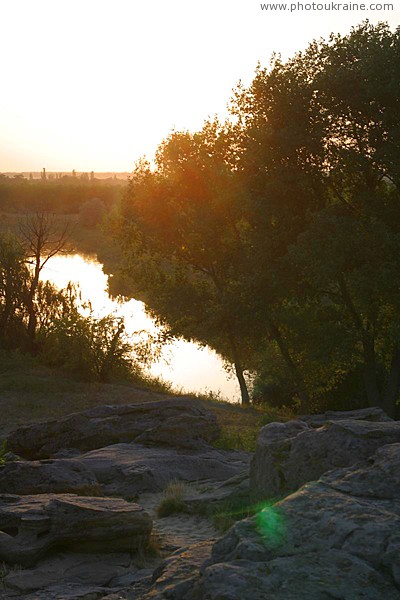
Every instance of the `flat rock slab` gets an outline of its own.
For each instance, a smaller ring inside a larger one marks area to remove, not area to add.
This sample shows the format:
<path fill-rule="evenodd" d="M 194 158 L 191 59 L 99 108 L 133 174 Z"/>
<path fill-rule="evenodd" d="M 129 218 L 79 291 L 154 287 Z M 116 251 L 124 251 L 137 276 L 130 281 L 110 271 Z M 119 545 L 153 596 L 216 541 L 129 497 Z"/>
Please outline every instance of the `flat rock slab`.
<path fill-rule="evenodd" d="M 209 485 L 201 490 L 200 492 L 194 493 L 184 498 L 185 503 L 189 511 L 200 511 L 204 514 L 209 514 L 219 506 L 223 506 L 230 501 L 236 501 L 242 498 L 245 503 L 249 495 L 249 480 L 248 471 L 245 471 L 240 474 L 220 483 Z"/>
<path fill-rule="evenodd" d="M 317 480 L 323 473 L 336 468 L 350 466 L 374 454 L 378 448 L 387 444 L 400 442 L 400 421 L 377 422 L 347 419 L 343 420 L 329 421 L 319 428 L 313 428 L 303 421 L 290 421 L 286 423 L 272 423 L 263 427 L 260 432 L 255 453 L 250 470 L 250 488 L 257 496 L 278 499 L 285 495 L 294 491 L 307 482 Z"/>
<path fill-rule="evenodd" d="M 399 479 L 400 444 L 383 448 L 371 459 L 348 469 L 340 469 L 310 484 L 273 506 L 267 506 L 254 517 L 237 523 L 230 531 L 213 546 L 211 559 L 202 565 L 201 574 L 188 592 L 179 597 L 183 600 L 240 600 L 247 598 L 254 600 L 319 600 L 331 598 L 358 600 L 398 600 L 400 596 L 400 512 Z M 397 473 L 394 480 L 380 481 L 383 471 L 388 474 Z"/>
<path fill-rule="evenodd" d="M 380 407 L 368 407 L 366 408 L 347 411 L 327 411 L 321 414 L 305 415 L 300 416 L 299 419 L 305 422 L 312 427 L 320 427 L 328 421 L 349 420 L 357 420 L 377 422 L 387 422 L 392 420 Z"/>
<path fill-rule="evenodd" d="M 163 490 L 171 480 L 178 480 L 188 482 L 195 482 L 203 480 L 220 481 L 227 480 L 249 469 L 251 454 L 239 451 L 226 451 L 206 446 L 198 450 L 188 450 L 165 447 L 153 448 L 134 443 L 130 444 L 118 444 L 99 449 L 84 454 L 77 459 L 86 469 L 92 472 L 101 484 L 104 493 L 129 497 L 133 497 L 144 492 L 155 492 Z"/>
<path fill-rule="evenodd" d="M 34 564 L 51 550 L 66 548 L 72 551 L 87 552 L 133 552 L 148 543 L 152 527 L 152 521 L 148 514 L 139 505 L 116 499 L 77 496 L 70 494 L 47 494 L 31 496 L 19 496 L 2 494 L 0 498 L 0 560 L 11 564 L 15 563 L 28 566 Z"/>
<path fill-rule="evenodd" d="M 34 568 L 13 570 L 3 578 L 3 585 L 10 595 L 13 591 L 26 594 L 41 590 L 42 595 L 45 589 L 63 586 L 70 584 L 82 586 L 98 586 L 105 587 L 112 583 L 115 579 L 138 569 L 132 569 L 131 564 L 132 560 L 130 554 L 110 554 L 106 555 L 96 554 L 62 554 L 42 560 Z"/>
<path fill-rule="evenodd" d="M 215 415 L 203 408 L 200 402 L 190 399 L 168 399 L 160 401 L 138 404 L 109 406 L 99 406 L 82 412 L 69 415 L 63 418 L 20 428 L 9 435 L 6 446 L 20 457 L 31 459 L 40 459 L 52 457 L 60 450 L 72 448 L 82 451 L 86 451 L 117 443 L 135 441 L 143 444 L 190 448 L 199 447 L 206 442 L 213 442 L 218 436 L 220 430 Z"/>
<path fill-rule="evenodd" d="M 74 493 L 80 495 L 100 495 L 100 487 L 94 474 L 82 463 L 73 459 L 49 459 L 41 461 L 13 461 L 0 466 L 0 493 L 24 495 L 50 493 Z"/>

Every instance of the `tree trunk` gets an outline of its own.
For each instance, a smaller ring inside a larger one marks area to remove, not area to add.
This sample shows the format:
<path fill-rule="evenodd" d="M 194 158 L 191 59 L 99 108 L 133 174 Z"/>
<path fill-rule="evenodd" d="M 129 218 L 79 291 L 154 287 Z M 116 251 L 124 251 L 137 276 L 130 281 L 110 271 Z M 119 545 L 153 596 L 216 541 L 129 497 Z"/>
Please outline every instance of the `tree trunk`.
<path fill-rule="evenodd" d="M 246 383 L 242 366 L 237 362 L 234 363 L 235 371 L 239 383 L 241 394 L 241 404 L 244 406 L 250 406 L 250 399 L 249 394 Z"/>
<path fill-rule="evenodd" d="M 339 273 L 338 278 L 338 282 L 344 303 L 348 310 L 356 328 L 359 331 L 363 348 L 364 360 L 364 385 L 367 396 L 368 402 L 370 406 L 382 406 L 382 399 L 377 380 L 375 349 L 375 341 L 369 330 L 368 324 L 365 326 L 361 317 L 357 310 L 350 293 L 343 273 Z"/>
<path fill-rule="evenodd" d="M 364 354 L 364 384 L 368 400 L 369 406 L 382 406 L 382 399 L 377 380 L 376 367 L 374 340 L 368 335 L 364 335 L 362 342 Z"/>
<path fill-rule="evenodd" d="M 231 348 L 235 373 L 237 377 L 239 383 L 241 394 L 241 404 L 244 406 L 250 406 L 250 399 L 248 390 L 246 382 L 244 376 L 244 370 L 240 359 L 240 355 L 238 350 L 234 336 L 230 330 L 228 338 L 229 342 Z"/>
<path fill-rule="evenodd" d="M 400 418 L 400 407 L 396 404 L 400 394 L 400 347 L 397 343 L 393 351 L 390 370 L 388 374 L 383 402 L 383 406 L 382 407 L 389 416 L 396 419 Z"/>
<path fill-rule="evenodd" d="M 26 306 L 28 313 L 28 325 L 27 329 L 28 337 L 29 348 L 30 352 L 34 353 L 35 349 L 35 339 L 37 323 L 37 318 L 34 300 L 37 288 L 39 284 L 40 270 L 40 257 L 36 257 L 35 271 L 31 283 L 26 304 Z"/>
<path fill-rule="evenodd" d="M 270 320 L 269 323 L 270 333 L 277 343 L 280 351 L 285 361 L 293 381 L 297 387 L 301 403 L 301 411 L 305 414 L 311 411 L 311 404 L 308 392 L 302 377 L 297 366 L 292 359 L 289 349 L 280 332 L 278 326 Z"/>

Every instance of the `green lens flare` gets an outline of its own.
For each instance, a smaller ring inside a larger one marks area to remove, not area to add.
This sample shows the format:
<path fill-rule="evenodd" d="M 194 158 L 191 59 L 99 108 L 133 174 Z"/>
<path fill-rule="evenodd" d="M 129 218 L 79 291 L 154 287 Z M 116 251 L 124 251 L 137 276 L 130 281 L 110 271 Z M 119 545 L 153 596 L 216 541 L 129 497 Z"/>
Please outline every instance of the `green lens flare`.
<path fill-rule="evenodd" d="M 259 511 L 256 516 L 257 529 L 263 538 L 264 542 L 267 547 L 274 548 L 283 543 L 286 533 L 286 528 L 284 518 L 280 510 L 271 505 L 265 504 Z"/>

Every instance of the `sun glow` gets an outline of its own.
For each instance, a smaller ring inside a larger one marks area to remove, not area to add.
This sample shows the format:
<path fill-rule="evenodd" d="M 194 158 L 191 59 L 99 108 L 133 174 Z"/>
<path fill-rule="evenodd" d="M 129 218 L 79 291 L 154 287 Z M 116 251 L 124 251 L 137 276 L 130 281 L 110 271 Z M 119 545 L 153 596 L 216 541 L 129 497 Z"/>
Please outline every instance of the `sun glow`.
<path fill-rule="evenodd" d="M 345 31 L 368 16 L 373 21 L 388 19 L 394 26 L 399 21 L 395 13 L 306 13 L 262 12 L 258 2 L 245 0 L 204 0 L 201 4 L 179 0 L 143 2 L 137 0 L 93 1 L 13 0 L 2 5 L 2 33 L 0 40 L 2 63 L 0 106 L 0 171 L 38 171 L 45 167 L 50 171 L 124 171 L 132 169 L 134 161 L 144 154 L 152 156 L 159 142 L 174 128 L 198 129 L 207 116 L 217 114 L 224 116 L 231 91 L 239 79 L 249 83 L 258 59 L 266 65 L 273 50 L 287 56 L 304 47 L 312 38 L 328 35 L 330 31 Z"/>

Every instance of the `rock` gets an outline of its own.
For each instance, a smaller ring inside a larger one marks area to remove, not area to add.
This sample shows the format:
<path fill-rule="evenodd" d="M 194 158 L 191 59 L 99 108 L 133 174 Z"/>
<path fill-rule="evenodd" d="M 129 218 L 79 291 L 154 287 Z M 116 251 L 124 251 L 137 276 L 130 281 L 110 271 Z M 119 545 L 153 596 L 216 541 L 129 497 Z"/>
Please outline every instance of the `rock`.
<path fill-rule="evenodd" d="M 257 600 L 319 600 L 332 598 L 358 600 L 398 600 L 400 596 L 400 507 L 399 484 L 400 444 L 383 447 L 373 458 L 347 469 L 339 469 L 310 484 L 273 506 L 267 506 L 254 517 L 237 523 L 228 533 L 213 546 L 211 559 L 203 564 L 200 575 L 182 600 L 239 600 L 246 598 Z M 383 473 L 387 474 L 384 484 L 380 479 Z M 395 473 L 394 480 L 388 478 Z"/>
<path fill-rule="evenodd" d="M 251 457 L 250 453 L 235 451 L 226 451 L 206 446 L 196 450 L 187 450 L 165 447 L 153 448 L 134 443 L 129 444 L 118 444 L 92 451 L 82 455 L 78 459 L 84 467 L 94 473 L 97 479 L 102 485 L 104 494 L 121 495 L 127 497 L 132 497 L 144 492 L 162 491 L 170 481 L 175 480 L 190 482 L 202 480 L 223 481 L 248 470 Z"/>
<path fill-rule="evenodd" d="M 372 455 L 379 447 L 392 443 L 400 442 L 400 422 L 391 421 L 385 422 L 377 422 L 354 420 L 342 420 L 338 421 L 328 421 L 321 427 L 314 429 L 302 421 L 291 421 L 287 423 L 273 423 L 265 426 L 261 429 L 257 443 L 256 451 L 251 464 L 250 475 L 250 488 L 257 496 L 277 499 L 297 489 L 306 482 L 316 480 L 324 473 L 335 468 L 349 466 Z"/>
<path fill-rule="evenodd" d="M 130 569 L 129 572 L 125 573 L 114 578 L 109 582 L 110 587 L 115 587 L 113 588 L 130 586 L 144 580 L 152 580 L 153 573 L 153 569 L 142 569 L 134 570 Z"/>
<path fill-rule="evenodd" d="M 10 434 L 7 441 L 7 447 L 23 458 L 34 459 L 41 459 L 53 456 L 60 450 L 71 449 L 86 451 L 117 443 L 136 441 L 147 444 L 163 444 L 174 447 L 194 448 L 199 447 L 206 442 L 211 442 L 218 437 L 219 431 L 216 416 L 203 408 L 199 401 L 179 398 L 139 404 L 108 406 L 100 406 L 78 413 L 72 414 L 60 419 L 22 427 Z"/>
<path fill-rule="evenodd" d="M 203 563 L 210 558 L 212 544 L 209 542 L 203 542 L 189 547 L 180 549 L 167 559 L 153 572 L 152 585 L 147 594 L 141 597 L 141 600 L 163 600 L 167 598 L 170 600 L 182 600 L 191 589 L 195 581 L 198 577 L 200 568 Z"/>
<path fill-rule="evenodd" d="M 382 422 L 393 421 L 380 407 L 369 407 L 350 411 L 328 411 L 322 414 L 308 415 L 301 416 L 300 419 L 312 427 L 319 427 L 328 421 L 347 420 L 358 420 L 378 422 Z"/>
<path fill-rule="evenodd" d="M 64 583 L 66 584 L 52 586 L 44 590 L 40 590 L 40 595 L 36 592 L 22 596 L 23 600 L 96 600 L 103 599 L 107 593 L 107 589 L 99 586 Z M 6 596 L 4 600 L 12 600 L 13 596 Z M 17 598 L 21 598 L 19 594 Z"/>
<path fill-rule="evenodd" d="M 206 514 L 215 509 L 219 505 L 223 505 L 230 501 L 242 499 L 245 501 L 249 495 L 249 481 L 248 472 L 245 471 L 221 483 L 208 486 L 199 493 L 185 497 L 184 501 L 189 511 L 201 512 Z"/>
<path fill-rule="evenodd" d="M 374 456 L 369 458 L 363 465 L 357 465 L 341 471 L 333 471 L 328 473 L 323 476 L 322 480 L 333 488 L 345 493 L 351 493 L 356 496 L 375 499 L 390 500 L 395 500 L 400 501 L 400 444 L 390 444 L 379 449 Z"/>
<path fill-rule="evenodd" d="M 120 577 L 131 571 L 130 567 L 131 559 L 130 554 L 110 554 L 106 556 L 98 554 L 77 554 L 62 554 L 42 560 L 35 568 L 18 570 L 13 570 L 3 578 L 4 587 L 9 591 L 15 590 L 22 594 L 39 590 L 43 593 L 43 589 L 63 586 L 69 584 L 91 586 L 109 586 Z"/>
<path fill-rule="evenodd" d="M 74 493 L 80 495 L 100 495 L 100 487 L 93 473 L 83 464 L 77 460 L 65 459 L 54 460 L 50 459 L 41 461 L 16 461 L 0 466 L 0 493 L 19 494 L 17 495 L 52 493 Z"/>
<path fill-rule="evenodd" d="M 70 494 L 47 494 L 31 496 L 4 495 L 0 496 L 0 560 L 29 566 L 34 564 L 55 546 L 59 549 L 66 548 L 72 551 L 87 552 L 132 552 L 148 543 L 152 526 L 152 522 L 148 514 L 137 504 L 129 503 L 121 499 L 114 499 L 91 497 L 81 497 Z"/>

